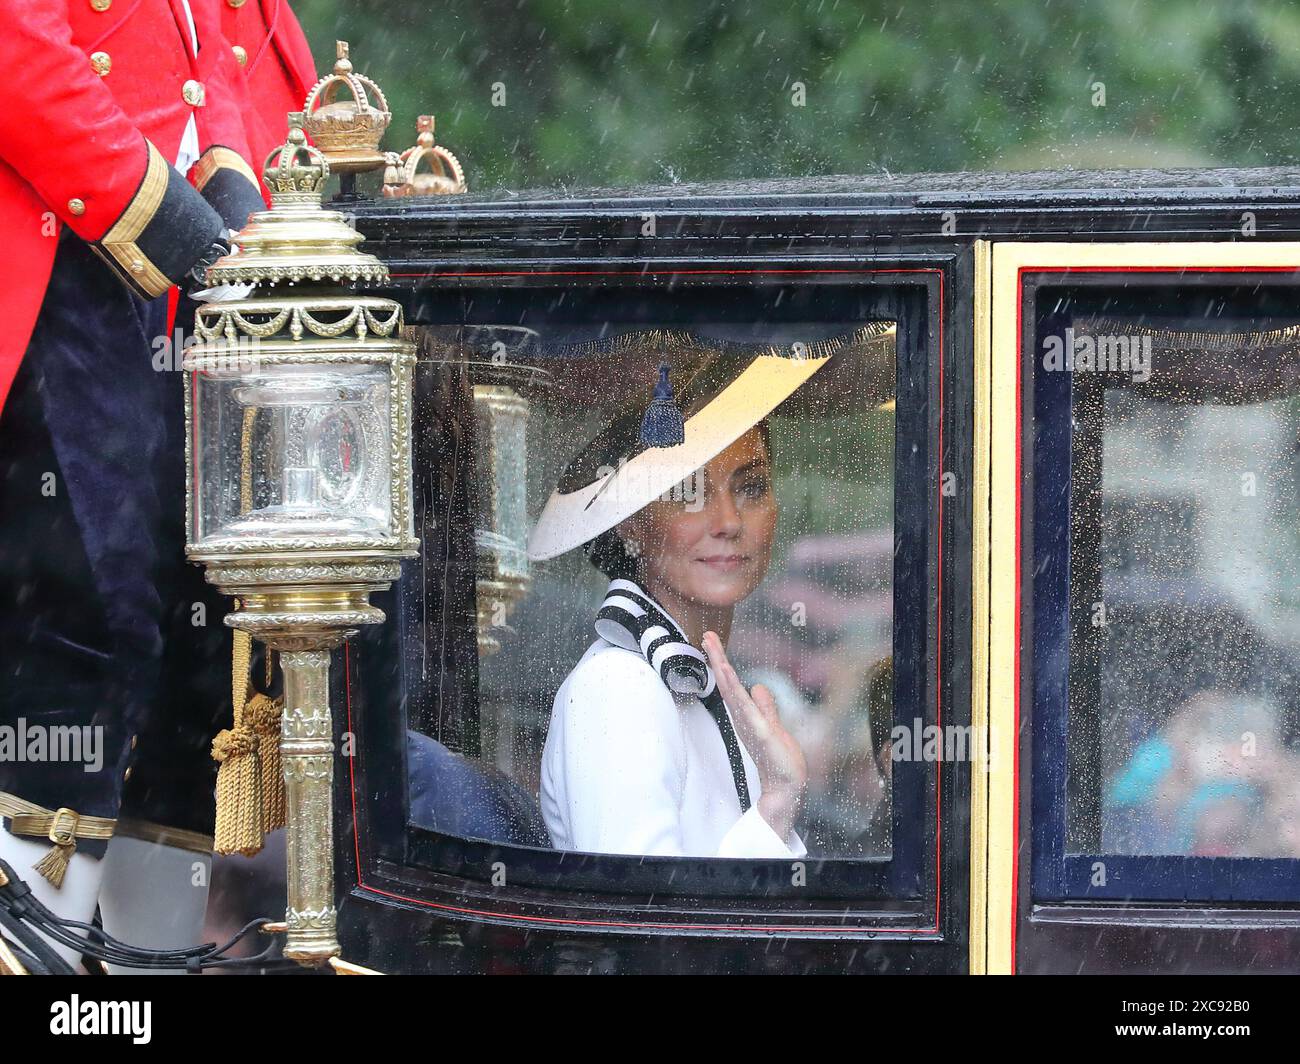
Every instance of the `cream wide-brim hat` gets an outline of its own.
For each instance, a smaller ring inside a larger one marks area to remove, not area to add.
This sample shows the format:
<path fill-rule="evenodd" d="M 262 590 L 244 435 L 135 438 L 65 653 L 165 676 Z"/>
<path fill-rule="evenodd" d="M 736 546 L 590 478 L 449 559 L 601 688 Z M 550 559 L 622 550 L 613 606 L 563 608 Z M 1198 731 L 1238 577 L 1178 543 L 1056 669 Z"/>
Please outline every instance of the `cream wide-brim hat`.
<path fill-rule="evenodd" d="M 648 447 L 639 440 L 641 417 L 650 399 L 650 388 L 640 406 L 627 408 L 570 463 L 528 538 L 528 558 L 538 561 L 557 557 L 600 536 L 677 486 L 745 434 L 832 360 L 832 355 L 816 353 L 815 346 L 801 357 L 767 353 L 740 355 L 719 352 L 705 359 L 683 384 L 673 380 L 676 401 L 684 420 L 684 442 L 670 447 Z"/>

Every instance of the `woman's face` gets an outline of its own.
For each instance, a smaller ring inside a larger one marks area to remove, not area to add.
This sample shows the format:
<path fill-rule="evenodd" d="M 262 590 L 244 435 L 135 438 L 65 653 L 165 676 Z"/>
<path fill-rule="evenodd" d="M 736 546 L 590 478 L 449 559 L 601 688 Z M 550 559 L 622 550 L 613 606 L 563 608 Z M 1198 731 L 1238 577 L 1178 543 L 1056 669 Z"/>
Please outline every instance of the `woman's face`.
<path fill-rule="evenodd" d="M 666 587 L 674 596 L 714 607 L 732 607 L 750 595 L 760 584 L 769 565 L 778 509 L 773 490 L 770 458 L 760 432 L 756 426 L 708 463 L 686 485 L 687 490 L 655 501 L 619 526 L 620 534 L 633 551 L 640 545 L 641 575 L 649 591 Z"/>

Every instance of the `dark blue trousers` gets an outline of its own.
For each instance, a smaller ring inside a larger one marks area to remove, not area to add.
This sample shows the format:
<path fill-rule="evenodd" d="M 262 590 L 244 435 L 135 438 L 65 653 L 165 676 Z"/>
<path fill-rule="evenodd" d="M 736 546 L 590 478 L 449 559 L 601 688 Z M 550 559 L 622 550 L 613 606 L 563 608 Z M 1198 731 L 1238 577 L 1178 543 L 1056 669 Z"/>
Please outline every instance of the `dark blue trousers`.
<path fill-rule="evenodd" d="M 110 817 L 128 813 L 175 827 L 211 831 L 213 767 L 207 749 L 224 709 L 229 713 L 228 674 L 223 678 L 222 602 L 184 558 L 183 388 L 178 359 L 166 352 L 166 298 L 144 301 L 126 290 L 80 240 L 65 231 L 35 331 L 0 420 L 0 725 L 30 734 L 33 726 L 94 728 L 103 762 L 0 758 L 0 788 L 41 805 Z M 104 848 L 85 841 L 78 848 L 91 854 Z"/>

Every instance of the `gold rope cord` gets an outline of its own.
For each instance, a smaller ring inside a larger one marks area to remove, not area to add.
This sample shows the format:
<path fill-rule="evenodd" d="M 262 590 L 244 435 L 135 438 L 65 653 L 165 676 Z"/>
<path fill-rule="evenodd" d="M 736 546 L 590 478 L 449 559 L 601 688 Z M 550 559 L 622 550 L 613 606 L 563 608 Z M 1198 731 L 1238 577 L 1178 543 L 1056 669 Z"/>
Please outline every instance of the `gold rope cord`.
<path fill-rule="evenodd" d="M 220 731 L 212 743 L 212 757 L 220 763 L 216 789 L 216 822 L 214 836 L 214 853 L 254 855 L 262 849 L 265 834 L 284 825 L 285 811 L 284 790 L 279 753 L 279 739 L 282 702 L 253 689 L 249 677 L 252 655 L 252 636 L 237 628 L 233 634 L 232 683 L 233 728 Z M 244 411 L 240 448 L 240 507 L 243 514 L 252 508 L 252 445 L 258 409 L 250 408 Z M 266 679 L 269 687 L 273 668 L 272 651 L 266 651 Z"/>

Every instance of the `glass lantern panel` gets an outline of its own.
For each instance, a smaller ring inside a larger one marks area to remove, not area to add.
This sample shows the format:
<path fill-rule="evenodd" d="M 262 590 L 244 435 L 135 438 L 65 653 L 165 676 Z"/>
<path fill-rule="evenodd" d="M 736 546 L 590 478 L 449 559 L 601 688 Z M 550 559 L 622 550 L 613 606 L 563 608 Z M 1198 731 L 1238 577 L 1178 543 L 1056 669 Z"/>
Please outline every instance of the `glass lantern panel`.
<path fill-rule="evenodd" d="M 264 366 L 237 375 L 195 374 L 195 544 L 216 538 L 239 537 L 248 541 L 321 538 L 387 537 L 391 530 L 391 431 L 390 377 L 387 367 L 367 365 Z"/>

